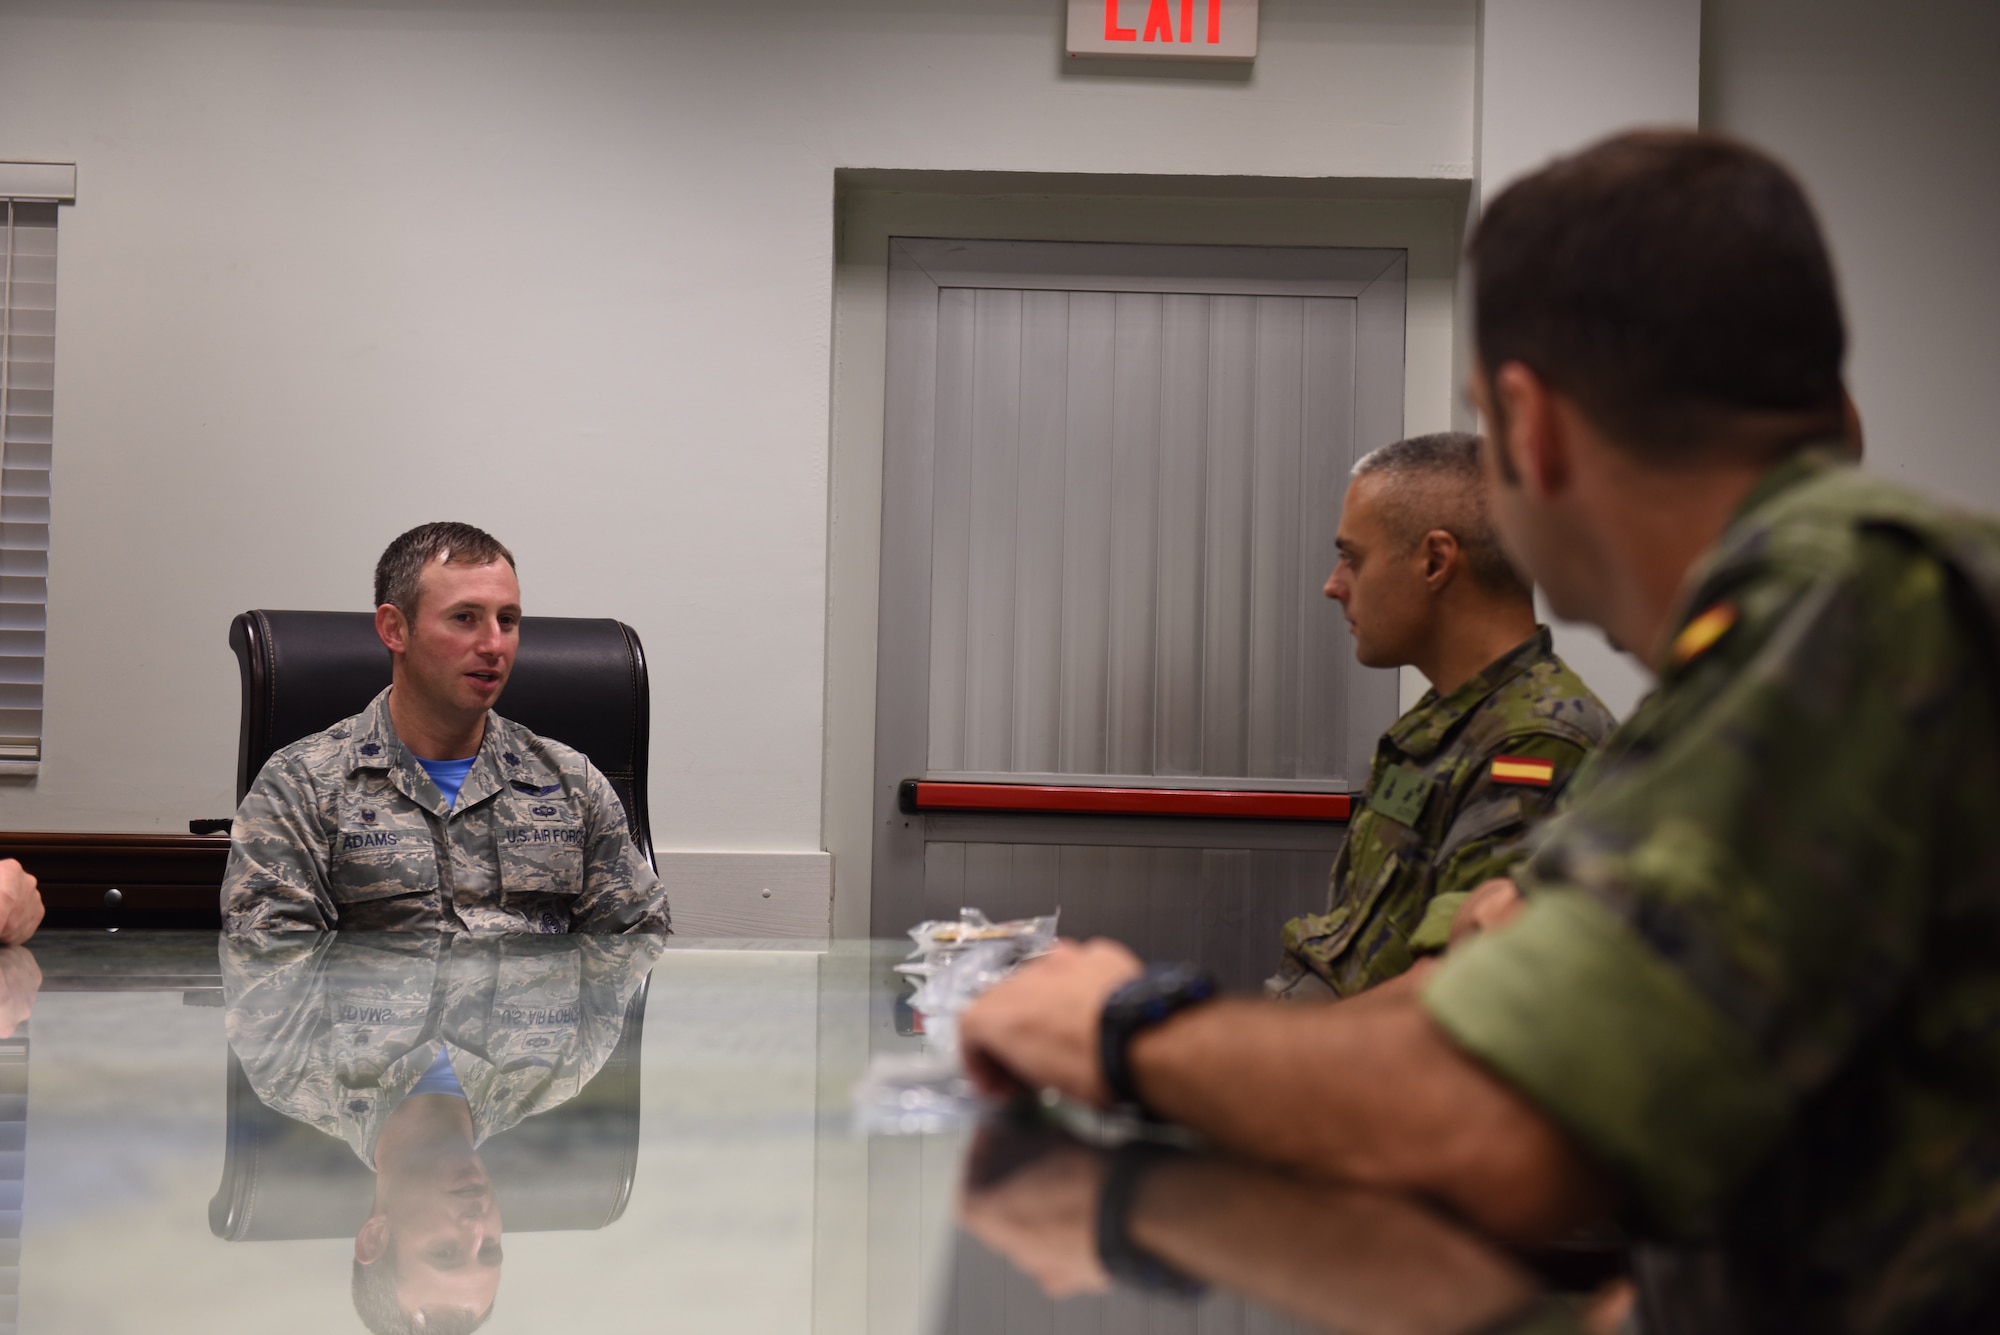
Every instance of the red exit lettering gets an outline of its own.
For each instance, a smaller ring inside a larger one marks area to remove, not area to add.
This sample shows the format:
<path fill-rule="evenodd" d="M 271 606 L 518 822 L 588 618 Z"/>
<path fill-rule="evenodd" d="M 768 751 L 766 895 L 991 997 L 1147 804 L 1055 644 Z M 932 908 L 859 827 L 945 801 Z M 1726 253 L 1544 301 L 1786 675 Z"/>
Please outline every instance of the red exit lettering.
<path fill-rule="evenodd" d="M 1172 44 L 1175 40 L 1171 12 L 1171 0 L 1150 0 L 1142 34 L 1139 29 L 1120 25 L 1120 0 L 1105 0 L 1105 40 L 1124 42 L 1162 42 Z M 1220 43 L 1221 0 L 1205 0 L 1206 18 L 1205 42 L 1212 45 Z M 1195 0 L 1181 0 L 1179 38 L 1180 43 L 1192 43 Z"/>

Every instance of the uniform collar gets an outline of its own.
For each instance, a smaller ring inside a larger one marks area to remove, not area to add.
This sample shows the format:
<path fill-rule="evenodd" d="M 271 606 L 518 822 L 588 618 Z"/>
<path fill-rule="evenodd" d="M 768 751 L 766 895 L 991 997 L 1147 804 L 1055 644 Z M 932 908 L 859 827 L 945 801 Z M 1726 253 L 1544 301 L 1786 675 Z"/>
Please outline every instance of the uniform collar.
<path fill-rule="evenodd" d="M 1771 467 L 1747 493 L 1733 514 L 1717 547 L 1718 551 L 1727 547 L 1728 534 L 1754 513 L 1781 494 L 1834 468 L 1852 466 L 1852 460 L 1841 442 L 1820 442 L 1800 448 Z"/>
<path fill-rule="evenodd" d="M 1443 698 L 1432 689 L 1388 731 L 1388 740 L 1413 760 L 1424 761 L 1437 752 L 1457 724 L 1505 685 L 1554 653 L 1550 628 L 1538 625 L 1533 634 Z"/>
<path fill-rule="evenodd" d="M 509 788 L 546 796 L 560 786 L 562 776 L 546 760 L 533 734 L 526 729 L 489 711 L 487 728 L 482 744 L 479 759 L 467 781 L 469 791 L 474 778 L 483 778 L 479 796 Z"/>
<path fill-rule="evenodd" d="M 415 804 L 445 819 L 510 786 L 520 790 L 540 792 L 560 783 L 560 776 L 542 759 L 538 748 L 529 745 L 533 735 L 489 709 L 481 745 L 452 808 L 447 808 L 442 794 L 396 733 L 388 706 L 389 689 L 385 688 L 364 711 L 349 743 L 349 773 L 370 769 L 388 774 L 392 784 Z"/>
<path fill-rule="evenodd" d="M 1713 546 L 1694 565 L 1685 580 L 1669 622 L 1673 630 L 1662 639 L 1662 659 L 1651 666 L 1661 681 L 1672 671 L 1673 646 L 1687 623 L 1713 606 L 1717 598 L 1716 581 L 1756 551 L 1763 540 L 1764 528 L 1756 522 L 1756 515 L 1786 493 L 1835 469 L 1853 467 L 1853 461 L 1843 442 L 1833 441 L 1804 446 L 1769 469 L 1744 496 Z"/>
<path fill-rule="evenodd" d="M 409 762 L 409 756 L 395 730 L 388 708 L 389 688 L 384 688 L 358 717 L 358 723 L 349 740 L 349 774 L 362 770 L 395 771 Z"/>

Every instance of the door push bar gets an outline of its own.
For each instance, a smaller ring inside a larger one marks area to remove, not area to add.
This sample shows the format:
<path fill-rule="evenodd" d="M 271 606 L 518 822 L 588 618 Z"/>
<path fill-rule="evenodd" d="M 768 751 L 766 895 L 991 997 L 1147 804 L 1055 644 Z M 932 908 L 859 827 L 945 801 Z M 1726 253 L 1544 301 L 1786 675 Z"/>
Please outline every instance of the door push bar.
<path fill-rule="evenodd" d="M 1351 814 L 1351 796 L 1341 793 L 1045 785 L 1031 784 L 959 782 L 906 779 L 899 785 L 899 805 L 905 814 L 960 812 L 1195 817 L 1346 822 Z"/>

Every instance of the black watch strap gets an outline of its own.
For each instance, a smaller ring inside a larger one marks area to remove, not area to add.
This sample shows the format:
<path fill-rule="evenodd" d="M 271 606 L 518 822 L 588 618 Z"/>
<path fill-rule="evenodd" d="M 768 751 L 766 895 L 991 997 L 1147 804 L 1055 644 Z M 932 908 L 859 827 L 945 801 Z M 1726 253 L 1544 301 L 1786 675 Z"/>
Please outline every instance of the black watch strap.
<path fill-rule="evenodd" d="M 1150 965 L 1139 976 L 1115 991 L 1105 1003 L 1100 1022 L 1100 1056 L 1103 1076 L 1113 1104 L 1131 1107 L 1148 1117 L 1154 1116 L 1139 1094 L 1129 1059 L 1130 1046 L 1135 1037 L 1189 1007 L 1211 999 L 1216 993 L 1215 981 L 1210 972 L 1188 963 Z"/>
<path fill-rule="evenodd" d="M 1184 1152 L 1146 1143 L 1131 1143 L 1110 1154 L 1110 1164 L 1099 1199 L 1097 1218 L 1097 1247 L 1100 1264 L 1115 1281 L 1145 1291 L 1170 1293 L 1185 1298 L 1200 1297 L 1206 1286 L 1138 1244 L 1131 1236 L 1131 1213 L 1145 1175 L 1164 1160 L 1185 1157 Z"/>

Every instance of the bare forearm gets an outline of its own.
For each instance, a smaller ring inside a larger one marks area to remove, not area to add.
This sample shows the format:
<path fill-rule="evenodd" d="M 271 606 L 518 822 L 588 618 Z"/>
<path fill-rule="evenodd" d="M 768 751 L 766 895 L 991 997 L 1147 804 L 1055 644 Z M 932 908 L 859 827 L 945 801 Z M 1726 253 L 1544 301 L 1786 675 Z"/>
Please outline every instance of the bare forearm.
<path fill-rule="evenodd" d="M 1423 1192 L 1448 1202 L 1484 1227 L 1516 1236 L 1543 1236 L 1602 1212 L 1606 1200 L 1593 1172 L 1541 1113 L 1454 1048 L 1420 1006 L 1417 980 L 1409 978 L 1352 1001 L 1320 1008 L 1229 1001 L 1198 1008 L 1140 1037 L 1131 1049 L 1138 1085 L 1149 1106 L 1226 1146 L 1265 1160 L 1359 1183 Z"/>
<path fill-rule="evenodd" d="M 1204 1159 L 1162 1164 L 1147 1175 L 1127 1226 L 1139 1246 L 1189 1274 L 1253 1297 L 1268 1306 L 1341 1329 L 1421 1332 L 1482 1330 L 1524 1306 L 1536 1293 L 1534 1280 L 1505 1254 L 1405 1198 L 1391 1194 L 1306 1182 L 1244 1166 Z"/>
<path fill-rule="evenodd" d="M 1317 1005 L 1223 1001 L 1198 1005 L 1133 1038 L 1127 1053 L 1140 1096 L 1150 1107 L 1248 1156 L 1350 1181 L 1429 1193 L 1490 1230 L 1539 1237 L 1602 1213 L 1608 1200 L 1595 1174 L 1552 1122 L 1455 1047 L 1424 1011 L 1418 996 L 1430 969 L 1421 967 L 1351 1001 Z M 959 1034 L 970 1072 L 990 1091 L 1021 1084 L 1102 1106 L 1111 1098 L 1098 1055 L 1106 1000 L 1142 971 L 1138 958 L 1116 943 L 1099 940 L 1061 947 L 984 994 L 960 1016 Z"/>

